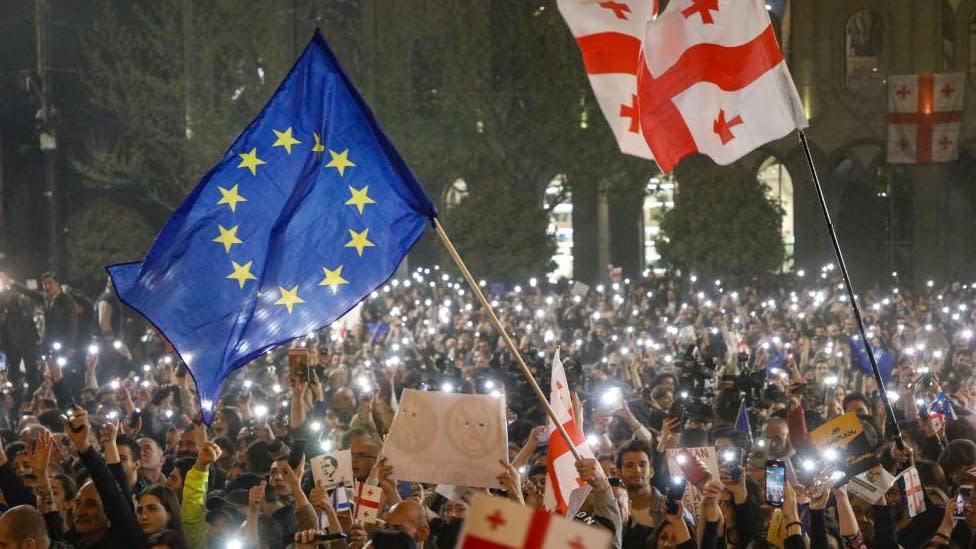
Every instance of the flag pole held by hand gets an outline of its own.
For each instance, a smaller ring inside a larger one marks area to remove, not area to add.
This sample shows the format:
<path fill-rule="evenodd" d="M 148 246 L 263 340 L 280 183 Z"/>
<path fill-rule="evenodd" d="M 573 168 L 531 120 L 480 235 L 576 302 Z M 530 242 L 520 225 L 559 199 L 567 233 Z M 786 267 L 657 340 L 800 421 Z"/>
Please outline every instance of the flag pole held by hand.
<path fill-rule="evenodd" d="M 433 219 L 434 228 L 474 294 L 488 315 L 490 321 L 501 336 L 505 345 L 514 357 L 529 385 L 553 422 L 577 462 L 582 458 L 574 443 L 539 386 L 508 333 L 495 313 L 481 288 L 474 279 L 437 218 Z"/>

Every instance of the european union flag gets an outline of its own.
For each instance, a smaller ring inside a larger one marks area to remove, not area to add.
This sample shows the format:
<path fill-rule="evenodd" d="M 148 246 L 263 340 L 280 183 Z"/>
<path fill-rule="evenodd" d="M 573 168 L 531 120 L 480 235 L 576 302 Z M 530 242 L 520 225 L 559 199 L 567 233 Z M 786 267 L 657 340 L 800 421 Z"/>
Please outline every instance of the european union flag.
<path fill-rule="evenodd" d="M 248 363 L 272 347 L 314 331 L 334 321 L 388 279 L 438 211 L 393 146 L 318 31 L 263 110 L 171 216 L 141 263 L 117 265 L 108 269 L 120 298 L 148 318 L 172 343 L 196 380 L 206 421 L 210 420 L 221 386 L 231 371 Z"/>
<path fill-rule="evenodd" d="M 870 359 L 863 341 L 858 335 L 849 337 L 849 344 L 851 351 L 853 361 L 858 370 L 867 375 L 873 375 Z M 882 377 L 883 381 L 889 381 L 891 377 L 894 365 L 894 358 L 892 354 L 880 348 L 873 349 L 876 362 Z"/>
<path fill-rule="evenodd" d="M 740 406 L 734 425 L 734 430 L 743 434 L 748 442 L 748 448 L 752 448 L 754 441 L 748 410 L 745 400 L 740 401 Z"/>

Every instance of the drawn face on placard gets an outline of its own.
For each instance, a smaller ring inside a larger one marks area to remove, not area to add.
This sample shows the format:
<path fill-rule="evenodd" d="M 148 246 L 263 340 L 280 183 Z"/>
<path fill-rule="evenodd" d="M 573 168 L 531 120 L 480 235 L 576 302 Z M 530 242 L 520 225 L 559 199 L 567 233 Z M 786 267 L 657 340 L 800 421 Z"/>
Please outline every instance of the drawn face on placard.
<path fill-rule="evenodd" d="M 438 436 L 438 421 L 435 412 L 421 399 L 413 397 L 413 393 L 405 393 L 387 441 L 404 451 L 414 453 L 427 450 Z"/>
<path fill-rule="evenodd" d="M 482 400 L 475 402 L 457 402 L 449 408 L 447 416 L 447 435 L 452 447 L 463 455 L 475 458 L 484 456 L 487 451 L 497 447 L 500 442 L 501 433 L 498 427 L 499 422 L 497 418 L 499 413 L 497 401 Z"/>

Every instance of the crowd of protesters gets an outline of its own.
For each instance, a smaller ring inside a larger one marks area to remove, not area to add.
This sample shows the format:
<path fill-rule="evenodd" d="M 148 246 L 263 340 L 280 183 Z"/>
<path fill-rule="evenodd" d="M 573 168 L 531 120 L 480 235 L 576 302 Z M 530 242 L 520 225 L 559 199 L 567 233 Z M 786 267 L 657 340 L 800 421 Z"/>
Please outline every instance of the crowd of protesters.
<path fill-rule="evenodd" d="M 520 286 L 482 285 L 542 387 L 548 387 L 552 354 L 560 349 L 582 429 L 597 458 L 576 463 L 580 478 L 592 487 L 590 499 L 616 502 L 612 511 L 585 501 L 577 516 L 612 532 L 615 547 L 872 547 L 974 546 L 976 511 L 963 496 L 976 480 L 972 355 L 976 287 L 963 282 L 870 290 L 859 296 L 868 336 L 884 372 L 895 421 L 888 418 L 874 380 L 867 375 L 847 297 L 836 271 L 827 265 L 817 273 L 798 273 L 772 282 L 729 285 L 720 280 L 650 274 L 591 287 L 579 283 L 526 281 Z M 499 465 L 500 496 L 541 507 L 547 470 L 546 414 L 470 290 L 454 276 L 430 267 L 394 279 L 367 298 L 353 320 L 289 344 L 309 350 L 312 366 L 309 378 L 290 376 L 285 349 L 276 350 L 234 373 L 225 386 L 211 427 L 202 424 L 192 378 L 166 342 L 114 296 L 110 286 L 91 302 L 65 286 L 55 272 L 42 275 L 38 285 L 0 275 L 0 348 L 6 360 L 0 397 L 0 491 L 5 512 L 0 517 L 0 547 L 156 548 L 315 547 L 346 543 L 350 547 L 454 547 L 470 501 L 437 495 L 431 486 L 407 482 L 379 454 L 403 388 L 503 395 L 508 407 L 510 461 Z M 893 475 L 916 466 L 924 492 L 925 510 L 909 513 L 897 486 L 873 502 L 853 496 L 842 482 L 802 474 L 810 460 L 827 463 L 808 432 L 846 411 L 856 413 L 876 458 Z M 356 481 L 377 479 L 384 491 L 380 523 L 362 524 L 336 509 L 329 491 L 313 485 L 306 464 L 314 455 L 350 448 Z M 698 482 L 702 507 L 694 513 L 671 501 L 666 449 L 708 447 L 741 456 Z M 782 488 L 782 540 L 769 533 L 773 512 L 763 490 L 768 459 L 786 460 L 796 472 Z M 956 415 L 933 422 L 927 407 L 938 398 L 951 403 Z M 740 406 L 748 411 L 751 433 L 735 428 Z M 304 441 L 304 459 L 289 460 L 297 441 Z"/>

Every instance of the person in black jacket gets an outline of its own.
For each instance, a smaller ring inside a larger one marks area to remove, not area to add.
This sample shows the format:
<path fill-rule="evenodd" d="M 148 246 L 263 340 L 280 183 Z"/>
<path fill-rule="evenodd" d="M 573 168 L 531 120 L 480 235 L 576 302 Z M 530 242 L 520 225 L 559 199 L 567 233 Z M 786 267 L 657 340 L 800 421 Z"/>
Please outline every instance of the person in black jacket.
<path fill-rule="evenodd" d="M 67 432 L 80 459 L 91 479 L 80 488 L 73 504 L 73 521 L 72 530 L 67 536 L 69 541 L 79 548 L 88 549 L 147 549 L 147 539 L 142 533 L 131 503 L 125 497 L 116 479 L 102 458 L 90 444 L 91 425 L 86 411 L 81 407 L 73 406 L 68 417 Z"/>

